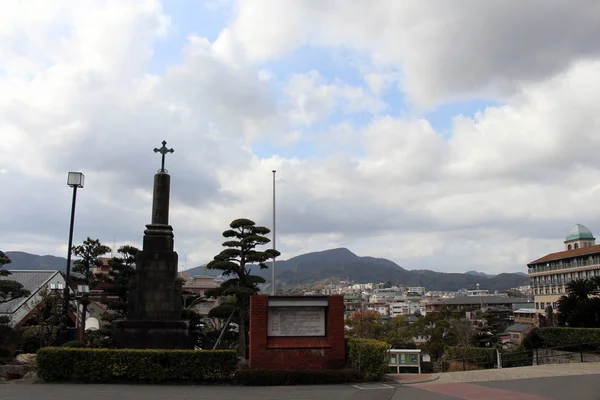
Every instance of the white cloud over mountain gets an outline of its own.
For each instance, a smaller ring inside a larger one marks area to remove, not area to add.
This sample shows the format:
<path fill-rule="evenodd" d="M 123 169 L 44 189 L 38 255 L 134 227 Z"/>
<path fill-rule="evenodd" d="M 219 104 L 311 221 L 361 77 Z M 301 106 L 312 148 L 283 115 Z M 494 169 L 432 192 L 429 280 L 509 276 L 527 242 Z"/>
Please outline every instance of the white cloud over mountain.
<path fill-rule="evenodd" d="M 166 66 L 164 73 L 150 72 L 157 42 L 169 36 L 179 23 L 155 1 L 80 1 L 28 2 L 7 1 L 0 16 L 0 227 L 0 249 L 65 255 L 71 192 L 65 184 L 67 171 L 80 170 L 86 174 L 86 187 L 78 193 L 76 241 L 95 236 L 108 244 L 127 242 L 138 246 L 150 213 L 152 176 L 161 162 L 152 151 L 164 139 L 176 152 L 166 158 L 172 177 L 171 222 L 175 230 L 177 251 L 190 267 L 209 260 L 220 250 L 221 233 L 232 219 L 245 216 L 270 227 L 272 168 L 278 171 L 278 245 L 285 258 L 304 252 L 345 245 L 358 254 L 387 257 L 408 268 L 429 268 L 445 271 L 483 270 L 487 272 L 522 271 L 526 262 L 561 248 L 561 236 L 577 221 L 600 231 L 600 213 L 595 204 L 600 195 L 599 129 L 600 80 L 599 9 L 595 1 L 558 2 L 394 1 L 367 2 L 259 0 L 211 3 L 213 7 L 232 7 L 233 18 L 213 43 L 199 34 L 190 34 L 179 61 Z M 273 63 L 306 46 L 356 54 L 356 61 L 345 67 L 360 80 L 325 74 L 326 60 L 309 61 L 309 68 L 274 73 Z M 502 104 L 484 107 L 475 116 L 456 114 L 449 133 L 434 129 L 434 123 L 415 111 L 466 99 L 484 99 Z M 406 102 L 385 95 L 394 84 L 406 95 Z"/>

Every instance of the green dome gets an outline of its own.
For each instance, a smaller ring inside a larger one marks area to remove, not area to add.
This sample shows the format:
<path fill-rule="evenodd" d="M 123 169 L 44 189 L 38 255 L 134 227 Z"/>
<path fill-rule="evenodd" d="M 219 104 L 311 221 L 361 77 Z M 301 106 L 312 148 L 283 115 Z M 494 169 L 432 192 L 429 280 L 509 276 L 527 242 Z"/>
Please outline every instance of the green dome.
<path fill-rule="evenodd" d="M 580 224 L 577 224 L 571 228 L 568 233 L 566 237 L 566 241 L 582 239 L 594 239 L 594 237 L 591 231 L 586 227 Z"/>

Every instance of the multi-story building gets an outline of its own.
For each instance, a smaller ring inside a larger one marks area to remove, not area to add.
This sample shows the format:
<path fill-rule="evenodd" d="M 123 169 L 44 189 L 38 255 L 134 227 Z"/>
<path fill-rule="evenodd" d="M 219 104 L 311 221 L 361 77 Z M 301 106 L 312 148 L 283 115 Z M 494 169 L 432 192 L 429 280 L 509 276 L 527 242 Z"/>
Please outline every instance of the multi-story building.
<path fill-rule="evenodd" d="M 577 223 L 568 233 L 564 242 L 565 250 L 547 255 L 528 264 L 528 272 L 534 293 L 536 313 L 543 315 L 549 304 L 556 310 L 558 299 L 566 293 L 565 285 L 575 279 L 585 279 L 600 275 L 600 245 L 596 245 L 594 236 L 588 228 Z"/>

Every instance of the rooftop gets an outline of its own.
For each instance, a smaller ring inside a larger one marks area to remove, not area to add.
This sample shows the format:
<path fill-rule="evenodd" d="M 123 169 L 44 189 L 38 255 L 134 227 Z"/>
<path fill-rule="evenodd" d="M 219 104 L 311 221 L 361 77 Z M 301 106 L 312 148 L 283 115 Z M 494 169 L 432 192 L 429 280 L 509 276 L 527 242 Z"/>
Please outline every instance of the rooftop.
<path fill-rule="evenodd" d="M 31 292 L 31 296 L 42 286 L 60 272 L 55 270 L 10 270 L 11 275 L 0 277 L 0 280 L 6 280 L 15 281 L 22 284 L 25 289 Z M 11 313 L 27 301 L 29 297 L 23 297 L 4 303 L 0 303 L 0 313 Z"/>
<path fill-rule="evenodd" d="M 454 305 L 474 305 L 479 304 L 482 302 L 485 304 L 506 304 L 523 303 L 527 302 L 527 299 L 521 298 L 512 298 L 504 296 L 458 296 L 456 297 L 442 300 L 435 303 L 429 303 L 431 304 Z"/>
<path fill-rule="evenodd" d="M 590 229 L 580 224 L 576 224 L 571 228 L 567 234 L 565 242 L 566 241 L 568 241 L 582 239 L 594 239 L 594 237 Z"/>
<path fill-rule="evenodd" d="M 594 245 L 587 247 L 581 247 L 577 249 L 571 250 L 567 250 L 549 254 L 543 257 L 536 260 L 530 262 L 528 265 L 538 264 L 553 261 L 571 258 L 580 256 L 596 254 L 600 254 L 600 245 Z"/>
<path fill-rule="evenodd" d="M 525 333 L 534 328 L 532 327 L 535 327 L 531 324 L 520 323 L 516 323 L 506 328 L 505 332 L 518 332 Z"/>

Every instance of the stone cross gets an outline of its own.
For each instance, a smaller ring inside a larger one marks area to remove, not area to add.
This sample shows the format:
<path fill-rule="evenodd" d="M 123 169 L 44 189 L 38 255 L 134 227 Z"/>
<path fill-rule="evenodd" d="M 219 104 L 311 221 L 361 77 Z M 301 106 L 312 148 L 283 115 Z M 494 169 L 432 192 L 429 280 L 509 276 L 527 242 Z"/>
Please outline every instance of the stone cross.
<path fill-rule="evenodd" d="M 162 145 L 161 149 L 155 147 L 154 152 L 161 153 L 162 155 L 162 161 L 161 168 L 160 172 L 165 172 L 165 155 L 168 153 L 172 153 L 175 151 L 172 149 L 168 149 L 166 146 L 167 142 L 163 140 Z"/>

